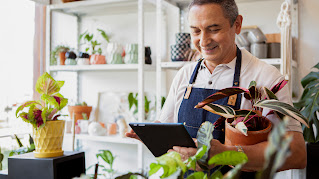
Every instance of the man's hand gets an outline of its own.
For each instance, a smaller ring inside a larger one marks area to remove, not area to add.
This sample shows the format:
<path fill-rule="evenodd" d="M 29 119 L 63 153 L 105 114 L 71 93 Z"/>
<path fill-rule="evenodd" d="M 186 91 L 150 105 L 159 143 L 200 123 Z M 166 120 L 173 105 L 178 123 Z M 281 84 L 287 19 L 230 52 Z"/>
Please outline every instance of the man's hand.
<path fill-rule="evenodd" d="M 131 129 L 131 131 L 126 133 L 125 136 L 131 138 L 136 139 L 142 142 L 141 140 L 135 132 Z M 160 121 L 154 121 L 154 123 L 160 123 Z"/>
<path fill-rule="evenodd" d="M 131 129 L 131 131 L 126 133 L 126 135 L 125 133 L 126 137 L 133 138 L 138 140 L 142 142 L 136 133 Z"/>
<path fill-rule="evenodd" d="M 190 157 L 195 155 L 197 151 L 197 149 L 195 148 L 190 148 L 186 147 L 174 146 L 173 149 L 168 150 L 168 152 L 172 152 L 173 151 L 177 152 L 181 155 L 182 161 L 184 161 L 188 159 Z"/>
<path fill-rule="evenodd" d="M 212 139 L 210 143 L 211 146 L 208 152 L 208 159 L 209 159 L 215 155 L 222 152 L 226 151 L 226 146 L 219 141 L 215 139 Z"/>

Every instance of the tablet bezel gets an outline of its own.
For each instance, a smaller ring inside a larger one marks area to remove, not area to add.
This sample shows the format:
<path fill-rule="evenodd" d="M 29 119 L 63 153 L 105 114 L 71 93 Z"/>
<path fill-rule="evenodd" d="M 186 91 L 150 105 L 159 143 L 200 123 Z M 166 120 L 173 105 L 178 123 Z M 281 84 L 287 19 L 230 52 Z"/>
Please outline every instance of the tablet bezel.
<path fill-rule="evenodd" d="M 143 142 L 146 146 L 152 153 L 156 158 L 168 152 L 168 150 L 173 148 L 173 146 L 190 147 L 197 148 L 193 140 L 182 123 L 129 123 L 130 126 Z"/>

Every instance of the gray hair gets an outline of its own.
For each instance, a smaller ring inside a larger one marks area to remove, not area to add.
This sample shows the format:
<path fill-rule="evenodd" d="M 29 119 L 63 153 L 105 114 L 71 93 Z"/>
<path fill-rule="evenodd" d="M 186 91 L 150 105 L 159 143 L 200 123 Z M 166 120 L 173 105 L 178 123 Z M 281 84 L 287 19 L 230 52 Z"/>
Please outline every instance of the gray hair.
<path fill-rule="evenodd" d="M 189 4 L 188 9 L 188 10 L 192 9 L 190 8 L 196 5 L 213 4 L 217 4 L 221 6 L 223 10 L 224 14 L 227 19 L 229 19 L 230 25 L 233 26 L 234 22 L 235 22 L 238 15 L 238 8 L 236 2 L 235 4 L 235 0 L 194 0 Z"/>

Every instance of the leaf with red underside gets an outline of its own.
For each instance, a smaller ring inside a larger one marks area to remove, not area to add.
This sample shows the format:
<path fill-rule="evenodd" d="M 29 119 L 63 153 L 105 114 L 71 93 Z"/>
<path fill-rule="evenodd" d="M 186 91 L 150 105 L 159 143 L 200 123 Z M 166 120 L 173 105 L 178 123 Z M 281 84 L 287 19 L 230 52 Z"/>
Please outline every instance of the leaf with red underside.
<path fill-rule="evenodd" d="M 205 105 L 213 102 L 223 98 L 228 97 L 232 95 L 239 94 L 245 92 L 243 93 L 248 93 L 250 96 L 249 90 L 244 88 L 238 87 L 230 87 L 232 88 L 227 88 L 220 90 L 217 92 L 209 96 L 205 99 L 197 104 L 195 107 L 196 108 L 201 108 L 205 106 Z"/>
<path fill-rule="evenodd" d="M 226 123 L 224 121 L 227 119 L 222 116 L 216 120 L 213 125 L 216 127 L 214 128 L 219 128 L 217 127 L 222 126 Z"/>
<path fill-rule="evenodd" d="M 249 100 L 257 98 L 255 97 L 258 96 L 258 91 L 256 87 L 256 85 L 257 85 L 255 81 L 251 81 L 248 89 L 249 91 L 249 93 L 244 93 L 244 97 Z"/>
<path fill-rule="evenodd" d="M 288 82 L 287 80 L 282 80 L 282 81 L 278 83 L 273 87 L 272 86 L 271 91 L 275 94 L 276 93 L 284 87 Z"/>

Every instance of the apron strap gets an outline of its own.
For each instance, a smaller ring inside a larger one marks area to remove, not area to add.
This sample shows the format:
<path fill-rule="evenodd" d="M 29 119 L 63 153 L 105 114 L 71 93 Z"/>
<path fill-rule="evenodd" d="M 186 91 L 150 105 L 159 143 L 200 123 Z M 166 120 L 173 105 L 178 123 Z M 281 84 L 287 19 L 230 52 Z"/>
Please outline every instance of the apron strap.
<path fill-rule="evenodd" d="M 199 59 L 197 64 L 194 70 L 190 79 L 189 84 L 191 84 L 195 83 L 196 77 L 197 79 L 198 70 L 200 67 L 201 63 L 203 60 L 203 58 L 202 58 L 200 59 Z"/>
<path fill-rule="evenodd" d="M 238 87 L 239 85 L 240 74 L 241 66 L 242 56 L 241 51 L 236 45 L 237 49 L 237 56 L 235 70 L 233 81 L 233 86 Z"/>

